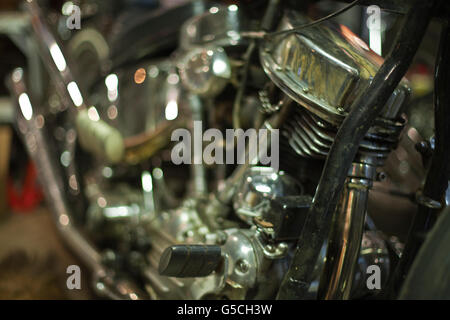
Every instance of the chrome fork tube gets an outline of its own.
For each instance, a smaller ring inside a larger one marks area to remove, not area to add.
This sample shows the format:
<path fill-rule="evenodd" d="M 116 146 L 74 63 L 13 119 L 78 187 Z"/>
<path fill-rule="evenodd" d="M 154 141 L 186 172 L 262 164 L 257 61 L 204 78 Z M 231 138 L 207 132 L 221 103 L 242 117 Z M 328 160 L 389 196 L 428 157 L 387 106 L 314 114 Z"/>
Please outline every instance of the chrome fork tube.
<path fill-rule="evenodd" d="M 36 48 L 51 78 L 55 80 L 54 82 L 55 88 L 60 99 L 65 108 L 72 109 L 75 105 L 68 88 L 68 85 L 72 83 L 79 90 L 71 70 L 59 44 L 55 36 L 53 35 L 43 19 L 43 13 L 35 0 L 30 0 L 25 2 L 25 8 L 30 17 L 30 27 L 33 32 L 32 35 L 36 43 Z M 87 107 L 84 100 L 80 98 L 80 105 L 75 106 L 80 110 Z"/>
<path fill-rule="evenodd" d="M 355 269 L 358 261 L 363 233 L 369 192 L 375 173 L 375 167 L 365 164 L 353 163 L 351 170 L 343 189 L 340 200 L 336 209 L 335 221 L 331 230 L 328 243 L 326 262 L 320 282 L 319 291 L 319 297 L 325 299 L 348 299 L 350 295 Z"/>

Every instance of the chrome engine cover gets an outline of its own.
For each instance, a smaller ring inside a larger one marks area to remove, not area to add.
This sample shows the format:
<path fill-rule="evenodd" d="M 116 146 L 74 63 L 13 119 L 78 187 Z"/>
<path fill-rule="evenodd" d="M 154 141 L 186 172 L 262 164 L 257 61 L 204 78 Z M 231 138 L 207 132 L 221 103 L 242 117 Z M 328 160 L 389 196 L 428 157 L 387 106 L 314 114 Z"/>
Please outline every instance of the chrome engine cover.
<path fill-rule="evenodd" d="M 369 47 L 348 28 L 342 25 L 333 24 L 327 21 L 317 25 L 301 29 L 297 32 L 279 35 L 270 41 L 265 41 L 260 50 L 261 63 L 266 73 L 270 78 L 284 93 L 311 112 L 330 123 L 339 125 L 350 110 L 352 103 L 367 87 L 383 62 L 383 58 L 371 51 Z M 407 81 L 403 80 L 391 96 L 380 117 L 386 119 L 397 119 L 398 115 L 408 98 L 410 91 Z M 279 30 L 288 30 L 310 22 L 308 18 L 296 11 L 288 11 L 282 20 Z"/>

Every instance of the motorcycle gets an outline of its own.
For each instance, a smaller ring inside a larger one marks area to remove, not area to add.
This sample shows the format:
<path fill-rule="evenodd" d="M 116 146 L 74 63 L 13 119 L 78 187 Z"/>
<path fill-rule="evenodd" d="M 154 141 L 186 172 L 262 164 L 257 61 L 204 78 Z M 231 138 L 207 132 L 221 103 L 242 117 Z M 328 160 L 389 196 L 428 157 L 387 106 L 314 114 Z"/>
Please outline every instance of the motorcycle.
<path fill-rule="evenodd" d="M 36 168 L 50 210 L 63 239 L 92 273 L 93 287 L 100 296 L 116 299 L 344 299 L 416 298 L 418 283 L 432 283 L 429 277 L 440 276 L 441 287 L 426 285 L 421 297 L 450 298 L 445 273 L 423 269 L 449 266 L 430 262 L 445 254 L 447 209 L 450 156 L 445 145 L 450 137 L 447 90 L 449 49 L 448 6 L 444 1 L 412 1 L 360 0 L 322 3 L 314 1 L 243 1 L 230 3 L 205 1 L 115 2 L 97 1 L 65 2 L 60 14 L 50 15 L 34 0 L 25 1 L 23 14 L 11 18 L 15 27 L 6 31 L 27 56 L 28 66 L 15 69 L 6 81 L 17 107 L 16 127 Z M 406 76 L 433 17 L 440 21 L 440 39 L 434 78 L 434 121 L 420 126 L 413 119 L 427 119 L 425 111 L 417 107 L 411 83 Z M 339 19 L 352 12 L 353 29 Z M 386 54 L 381 52 L 382 37 L 391 41 Z M 367 31 L 370 45 L 360 38 Z M 321 11 L 332 11 L 319 19 Z M 396 223 L 403 230 L 391 230 Z"/>

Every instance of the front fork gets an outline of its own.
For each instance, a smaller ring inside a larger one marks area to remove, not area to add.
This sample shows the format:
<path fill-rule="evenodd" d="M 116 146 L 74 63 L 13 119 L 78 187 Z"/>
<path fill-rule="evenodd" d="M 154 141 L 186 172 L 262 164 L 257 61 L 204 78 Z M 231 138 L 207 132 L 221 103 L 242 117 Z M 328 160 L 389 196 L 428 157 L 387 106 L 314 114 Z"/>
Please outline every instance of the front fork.
<path fill-rule="evenodd" d="M 326 263 L 321 277 L 318 295 L 319 299 L 347 299 L 349 298 L 355 271 L 357 266 L 364 229 L 367 207 L 369 191 L 373 184 L 373 181 L 376 175 L 376 167 L 369 164 L 361 163 L 353 163 L 347 179 L 344 186 L 336 212 L 329 238 L 327 252 Z"/>

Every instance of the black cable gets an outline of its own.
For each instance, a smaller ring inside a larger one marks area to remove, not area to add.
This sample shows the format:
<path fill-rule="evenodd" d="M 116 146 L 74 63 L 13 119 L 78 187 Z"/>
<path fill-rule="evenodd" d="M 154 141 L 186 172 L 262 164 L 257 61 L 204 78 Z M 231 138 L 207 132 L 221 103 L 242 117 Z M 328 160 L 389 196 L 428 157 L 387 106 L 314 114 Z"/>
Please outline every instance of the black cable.
<path fill-rule="evenodd" d="M 346 6 L 326 16 L 319 19 L 302 25 L 291 29 L 271 32 L 267 32 L 263 30 L 261 31 L 243 31 L 238 34 L 244 38 L 257 39 L 272 40 L 272 38 L 283 35 L 286 36 L 290 34 L 298 32 L 299 30 L 319 24 L 336 16 L 350 9 L 356 5 L 361 1 L 359 0 L 355 0 Z M 225 37 L 226 33 L 223 34 Z"/>
<path fill-rule="evenodd" d="M 319 24 L 336 16 L 350 9 L 356 5 L 360 2 L 360 0 L 356 0 L 342 8 L 328 15 L 317 20 L 311 22 L 291 29 L 267 33 L 263 36 L 267 39 L 282 35 L 287 35 L 298 32 L 299 30 Z"/>

